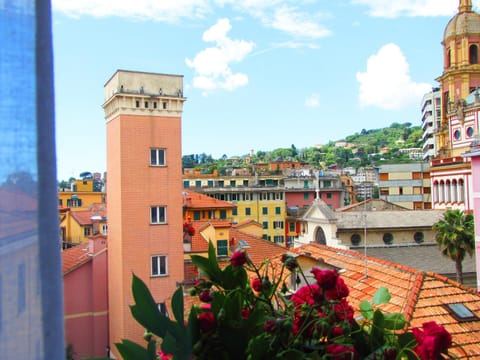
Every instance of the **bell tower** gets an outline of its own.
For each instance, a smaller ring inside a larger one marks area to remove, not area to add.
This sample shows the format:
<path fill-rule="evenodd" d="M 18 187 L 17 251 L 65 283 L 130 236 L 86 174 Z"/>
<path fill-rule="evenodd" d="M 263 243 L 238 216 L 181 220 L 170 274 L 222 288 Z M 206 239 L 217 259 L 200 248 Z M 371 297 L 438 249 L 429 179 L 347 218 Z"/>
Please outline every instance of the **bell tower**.
<path fill-rule="evenodd" d="M 160 309 L 164 309 L 164 303 L 174 292 L 178 283 L 183 282 L 183 239 L 181 145 L 181 125 L 183 105 L 183 76 L 119 70 L 104 85 L 104 110 L 106 123 L 107 145 L 108 249 L 109 325 L 110 348 L 118 358 L 114 343 L 127 339 L 143 344 L 142 336 L 144 331 L 131 315 L 129 307 L 133 302 L 131 286 L 133 274 L 141 278 L 149 288 Z"/>

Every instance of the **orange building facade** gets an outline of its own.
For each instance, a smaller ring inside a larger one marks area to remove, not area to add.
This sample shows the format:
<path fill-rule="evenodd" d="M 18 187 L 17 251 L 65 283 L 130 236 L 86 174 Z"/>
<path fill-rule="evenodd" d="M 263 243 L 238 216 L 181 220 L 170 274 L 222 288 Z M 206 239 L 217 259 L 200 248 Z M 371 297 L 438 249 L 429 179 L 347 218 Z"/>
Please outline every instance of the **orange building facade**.
<path fill-rule="evenodd" d="M 109 230 L 108 259 L 109 306 L 110 318 L 109 328 L 111 349 L 118 358 L 114 344 L 124 338 L 141 343 L 144 330 L 134 320 L 128 307 L 134 303 L 131 291 L 132 273 L 144 280 L 160 307 L 183 280 L 183 239 L 181 147 L 181 119 L 184 101 L 183 92 L 183 76 L 118 70 L 105 84 L 105 100 L 103 107 L 105 112 L 107 141 L 107 171 L 109 178 L 107 189 L 109 207 L 108 226 Z"/>

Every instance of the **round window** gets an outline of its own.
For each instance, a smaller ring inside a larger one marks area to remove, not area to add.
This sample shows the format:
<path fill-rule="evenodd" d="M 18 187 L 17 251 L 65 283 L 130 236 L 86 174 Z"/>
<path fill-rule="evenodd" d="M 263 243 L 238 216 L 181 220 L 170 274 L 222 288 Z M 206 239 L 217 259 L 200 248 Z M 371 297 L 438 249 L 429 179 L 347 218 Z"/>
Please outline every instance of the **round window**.
<path fill-rule="evenodd" d="M 361 236 L 360 235 L 355 233 L 351 237 L 351 241 L 352 245 L 356 246 L 360 244 L 361 240 Z"/>
<path fill-rule="evenodd" d="M 466 133 L 468 137 L 472 137 L 474 133 L 474 131 L 473 127 L 468 127 L 466 131 Z"/>
<path fill-rule="evenodd" d="M 424 236 L 423 232 L 415 232 L 414 237 L 415 242 L 418 243 L 422 243 L 424 240 Z"/>
<path fill-rule="evenodd" d="M 459 140 L 461 136 L 461 134 L 460 129 L 459 131 L 458 129 L 454 131 L 454 138 L 455 140 Z"/>
<path fill-rule="evenodd" d="M 390 233 L 385 233 L 383 236 L 383 240 L 385 244 L 390 245 L 393 241 L 393 235 Z"/>

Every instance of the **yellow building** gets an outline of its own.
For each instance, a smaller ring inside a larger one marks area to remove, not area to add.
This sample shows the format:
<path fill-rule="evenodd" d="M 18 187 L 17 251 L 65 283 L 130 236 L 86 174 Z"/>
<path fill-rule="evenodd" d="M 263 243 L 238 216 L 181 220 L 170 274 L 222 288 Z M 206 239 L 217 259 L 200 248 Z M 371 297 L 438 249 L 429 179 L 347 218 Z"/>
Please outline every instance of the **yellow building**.
<path fill-rule="evenodd" d="M 106 197 L 105 193 L 97 184 L 96 179 L 77 179 L 71 184 L 69 189 L 61 188 L 58 193 L 59 203 L 59 207 L 67 207 L 75 210 L 80 209 L 84 210 L 96 203 L 106 203 Z"/>
<path fill-rule="evenodd" d="M 196 192 L 204 194 L 219 200 L 225 201 L 234 205 L 232 212 L 232 221 L 235 223 L 240 223 L 247 220 L 253 220 L 263 225 L 263 238 L 282 245 L 286 245 L 286 231 L 285 224 L 286 214 L 285 191 L 282 185 L 283 175 L 263 175 L 257 176 L 238 174 L 231 176 L 219 176 L 215 174 L 184 174 L 183 179 L 183 183 L 184 189 L 191 189 Z"/>
<path fill-rule="evenodd" d="M 107 219 L 107 208 L 105 203 L 92 204 L 87 210 L 78 210 L 72 211 L 69 209 L 60 212 L 60 227 L 62 243 L 64 248 L 67 248 L 80 243 L 85 243 L 89 241 L 89 237 L 101 234 L 106 236 L 108 234 Z"/>

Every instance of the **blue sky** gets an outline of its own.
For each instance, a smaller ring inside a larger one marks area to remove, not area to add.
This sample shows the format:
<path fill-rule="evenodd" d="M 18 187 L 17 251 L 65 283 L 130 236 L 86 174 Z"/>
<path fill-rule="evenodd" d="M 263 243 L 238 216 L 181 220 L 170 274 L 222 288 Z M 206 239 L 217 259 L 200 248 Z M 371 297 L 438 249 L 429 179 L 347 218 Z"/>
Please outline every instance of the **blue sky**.
<path fill-rule="evenodd" d="M 56 104 L 57 169 L 59 180 L 77 176 L 83 171 L 102 172 L 106 170 L 105 149 L 105 125 L 103 111 L 103 85 L 117 69 L 184 75 L 184 94 L 187 98 L 184 108 L 182 135 L 183 154 L 206 153 L 215 157 L 245 155 L 251 151 L 267 151 L 293 145 L 303 148 L 338 140 L 361 130 L 385 127 L 394 122 L 420 124 L 420 102 L 423 94 L 439 84 L 434 80 L 442 74 L 443 64 L 441 43 L 446 22 L 457 12 L 458 0 L 134 0 L 52 0 Z M 473 0 L 474 9 L 478 10 L 480 1 Z"/>

